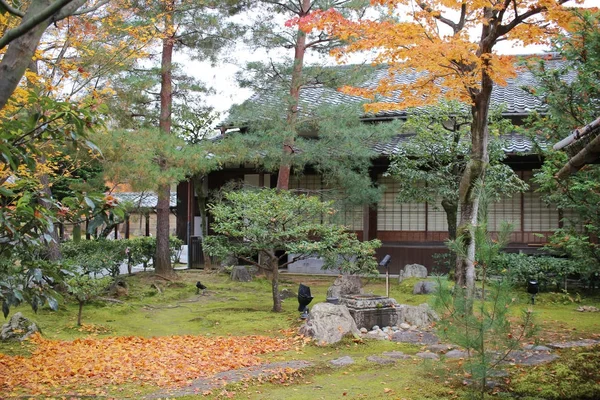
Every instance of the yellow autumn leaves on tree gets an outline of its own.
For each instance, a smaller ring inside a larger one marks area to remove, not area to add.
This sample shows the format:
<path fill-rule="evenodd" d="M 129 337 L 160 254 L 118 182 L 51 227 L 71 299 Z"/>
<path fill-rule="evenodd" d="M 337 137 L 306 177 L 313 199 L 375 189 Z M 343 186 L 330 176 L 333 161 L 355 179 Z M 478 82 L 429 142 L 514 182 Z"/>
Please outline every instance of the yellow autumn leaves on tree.
<path fill-rule="evenodd" d="M 291 349 L 295 338 L 278 338 L 259 336 L 223 337 L 183 336 L 151 337 L 122 337 L 77 339 L 73 341 L 55 341 L 45 339 L 38 334 L 30 339 L 37 346 L 30 357 L 0 355 L 0 393 L 15 395 L 24 391 L 31 395 L 50 395 L 72 391 L 78 393 L 82 390 L 93 390 L 109 385 L 117 385 L 127 383 L 144 383 L 169 388 L 185 386 L 195 379 L 207 377 L 223 371 L 262 364 L 259 355 Z M 80 387 L 84 382 L 85 388 Z"/>

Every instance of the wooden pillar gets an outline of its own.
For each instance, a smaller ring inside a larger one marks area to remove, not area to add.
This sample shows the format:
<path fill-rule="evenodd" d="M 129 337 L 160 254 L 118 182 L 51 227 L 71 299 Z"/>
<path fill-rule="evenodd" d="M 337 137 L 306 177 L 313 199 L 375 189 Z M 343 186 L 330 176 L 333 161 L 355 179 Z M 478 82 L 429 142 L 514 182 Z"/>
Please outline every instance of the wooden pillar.
<path fill-rule="evenodd" d="M 59 235 L 60 241 L 64 241 L 64 237 L 65 233 L 64 225 L 63 223 L 59 223 L 58 225 Z"/>
<path fill-rule="evenodd" d="M 129 239 L 130 237 L 130 216 L 128 213 L 125 218 L 125 239 Z"/>
<path fill-rule="evenodd" d="M 114 228 L 115 229 L 114 234 L 114 239 L 117 240 L 118 238 L 118 234 L 119 224 L 116 224 Z"/>
<path fill-rule="evenodd" d="M 90 240 L 91 238 L 91 236 L 89 232 L 89 219 L 86 219 L 85 229 L 86 231 L 86 240 Z"/>
<path fill-rule="evenodd" d="M 149 211 L 146 215 L 145 213 L 145 235 L 146 237 L 150 236 L 150 214 Z"/>

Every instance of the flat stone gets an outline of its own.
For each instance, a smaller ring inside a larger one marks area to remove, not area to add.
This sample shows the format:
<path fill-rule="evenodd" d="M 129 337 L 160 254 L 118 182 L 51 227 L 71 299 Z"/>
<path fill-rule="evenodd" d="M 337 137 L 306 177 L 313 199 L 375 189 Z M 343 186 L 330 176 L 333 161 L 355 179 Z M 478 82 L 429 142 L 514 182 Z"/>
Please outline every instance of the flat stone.
<path fill-rule="evenodd" d="M 411 325 L 407 323 L 401 323 L 400 326 L 401 329 L 406 330 L 410 329 L 411 327 Z"/>
<path fill-rule="evenodd" d="M 395 360 L 391 358 L 387 358 L 374 355 L 367 357 L 367 361 L 382 365 L 390 364 L 394 364 L 395 362 Z"/>
<path fill-rule="evenodd" d="M 368 331 L 366 328 L 360 328 L 360 330 L 361 334 L 365 334 L 369 332 Z"/>
<path fill-rule="evenodd" d="M 343 357 L 329 361 L 331 362 L 329 363 L 335 366 L 343 366 L 350 365 L 354 363 L 354 359 L 352 357 L 348 356 L 343 356 Z"/>
<path fill-rule="evenodd" d="M 382 353 L 383 356 L 388 357 L 394 359 L 408 359 L 412 358 L 411 356 L 404 353 L 400 351 L 392 351 L 390 352 L 386 352 Z"/>
<path fill-rule="evenodd" d="M 458 350 L 455 349 L 455 350 L 448 351 L 445 355 L 446 358 L 455 359 L 464 358 L 468 358 L 468 354 L 466 351 Z"/>
<path fill-rule="evenodd" d="M 439 360 L 439 356 L 437 354 L 429 352 L 419 352 L 414 355 L 420 358 L 425 359 Z"/>
<path fill-rule="evenodd" d="M 518 351 L 512 351 L 504 361 L 502 361 L 502 364 L 506 364 L 523 365 L 530 366 L 544 364 L 553 361 L 559 357 L 555 354 L 534 352 L 528 351 Z"/>
<path fill-rule="evenodd" d="M 523 347 L 525 350 L 536 351 L 545 351 L 549 352 L 553 350 L 552 349 L 546 346 L 540 345 L 527 345 Z"/>
<path fill-rule="evenodd" d="M 313 365 L 311 362 L 299 360 L 295 361 L 279 362 L 259 365 L 221 372 L 209 377 L 196 379 L 189 385 L 181 388 L 171 389 L 164 389 L 158 392 L 143 397 L 146 399 L 158 399 L 173 398 L 187 396 L 197 396 L 203 392 L 223 387 L 227 384 L 239 382 L 252 378 L 272 376 L 279 371 L 285 371 L 290 369 L 299 370 L 307 368 Z"/>
<path fill-rule="evenodd" d="M 600 340 L 586 339 L 582 339 L 582 340 L 566 342 L 560 342 L 548 344 L 548 347 L 556 349 L 561 349 L 579 347 L 586 347 L 593 346 L 599 344 L 600 344 Z"/>
<path fill-rule="evenodd" d="M 439 338 L 435 335 L 429 332 L 413 331 L 397 331 L 392 336 L 392 340 L 395 342 L 399 342 L 415 344 L 435 344 L 439 343 Z"/>
<path fill-rule="evenodd" d="M 453 349 L 455 347 L 454 346 L 447 344 L 435 344 L 427 346 L 427 350 L 428 350 L 435 353 L 441 353 L 443 354 Z"/>

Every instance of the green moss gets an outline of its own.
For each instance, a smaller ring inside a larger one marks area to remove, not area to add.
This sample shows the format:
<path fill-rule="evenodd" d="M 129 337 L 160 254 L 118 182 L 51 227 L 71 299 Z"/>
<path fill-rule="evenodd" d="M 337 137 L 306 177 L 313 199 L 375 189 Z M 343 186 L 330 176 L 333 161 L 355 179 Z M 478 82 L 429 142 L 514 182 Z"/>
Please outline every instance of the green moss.
<path fill-rule="evenodd" d="M 588 400 L 600 398 L 600 383 L 598 379 L 598 372 L 600 368 L 600 345 L 592 348 L 575 349 L 562 351 L 560 359 L 550 364 L 531 368 L 515 375 L 512 381 L 512 391 L 519 396 L 528 396 L 533 399 Z"/>

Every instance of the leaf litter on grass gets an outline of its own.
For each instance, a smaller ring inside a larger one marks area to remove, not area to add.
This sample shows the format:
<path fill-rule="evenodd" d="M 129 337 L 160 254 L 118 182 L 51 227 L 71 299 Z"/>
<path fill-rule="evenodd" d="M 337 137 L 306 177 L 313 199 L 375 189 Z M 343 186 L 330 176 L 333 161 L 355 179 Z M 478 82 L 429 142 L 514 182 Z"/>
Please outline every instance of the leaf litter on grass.
<path fill-rule="evenodd" d="M 292 337 L 278 338 L 262 336 L 248 336 L 208 337 L 187 335 L 144 338 L 135 336 L 121 337 L 77 339 L 73 341 L 48 340 L 37 334 L 30 339 L 36 346 L 29 357 L 0 355 L 0 388 L 1 393 L 18 393 L 54 395 L 64 393 L 64 388 L 68 387 L 79 393 L 78 388 L 87 392 L 93 388 L 130 383 L 148 384 L 166 388 L 183 386 L 198 378 L 210 376 L 227 370 L 258 365 L 262 363 L 258 355 L 288 350 L 295 346 L 296 339 Z"/>

